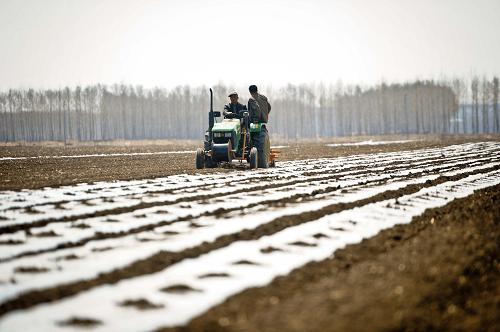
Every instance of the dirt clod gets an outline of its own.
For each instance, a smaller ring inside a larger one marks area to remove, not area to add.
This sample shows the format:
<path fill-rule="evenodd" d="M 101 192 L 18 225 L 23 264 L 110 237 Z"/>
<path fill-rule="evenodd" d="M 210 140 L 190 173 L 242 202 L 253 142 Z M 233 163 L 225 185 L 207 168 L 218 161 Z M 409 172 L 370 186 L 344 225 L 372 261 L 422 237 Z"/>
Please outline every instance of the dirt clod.
<path fill-rule="evenodd" d="M 198 292 L 199 290 L 193 288 L 187 285 L 183 284 L 177 284 L 169 286 L 168 286 L 161 289 L 162 292 L 171 293 L 181 294 L 189 292 Z"/>
<path fill-rule="evenodd" d="M 14 272 L 19 273 L 44 273 L 49 271 L 49 269 L 44 267 L 28 266 L 22 266 L 14 269 Z"/>
<path fill-rule="evenodd" d="M 133 307 L 139 310 L 148 310 L 159 309 L 164 308 L 164 305 L 160 304 L 156 304 L 149 301 L 145 299 L 141 298 L 142 299 L 126 300 L 124 301 L 119 303 L 119 306 L 126 307 Z"/>
<path fill-rule="evenodd" d="M 231 276 L 227 273 L 222 272 L 220 273 L 210 273 L 204 274 L 199 276 L 200 279 L 211 278 L 226 278 Z"/>
<path fill-rule="evenodd" d="M 102 325 L 102 322 L 98 320 L 90 318 L 82 317 L 73 317 L 67 320 L 58 322 L 58 325 L 63 326 L 86 327 L 94 327 L 100 325 Z"/>
<path fill-rule="evenodd" d="M 265 248 L 264 248 L 260 250 L 262 253 L 266 253 L 264 254 L 280 251 L 284 251 L 281 249 L 270 246 Z"/>

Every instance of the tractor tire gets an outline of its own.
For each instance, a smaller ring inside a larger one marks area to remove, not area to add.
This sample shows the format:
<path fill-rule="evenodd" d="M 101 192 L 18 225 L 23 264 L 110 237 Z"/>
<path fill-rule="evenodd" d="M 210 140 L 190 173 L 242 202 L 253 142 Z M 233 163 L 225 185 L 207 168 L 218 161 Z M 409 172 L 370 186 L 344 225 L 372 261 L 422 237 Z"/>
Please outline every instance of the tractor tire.
<path fill-rule="evenodd" d="M 205 166 L 205 154 L 203 149 L 202 148 L 198 148 L 196 151 L 196 169 L 203 169 Z"/>
<path fill-rule="evenodd" d="M 256 169 L 258 166 L 258 152 L 256 147 L 252 147 L 250 151 L 249 161 L 250 167 L 250 169 Z"/>
<path fill-rule="evenodd" d="M 269 166 L 270 152 L 270 145 L 269 134 L 268 136 L 267 131 L 263 132 L 261 137 L 262 141 L 262 149 L 259 153 L 258 160 L 258 167 L 261 168 L 268 168 Z"/>

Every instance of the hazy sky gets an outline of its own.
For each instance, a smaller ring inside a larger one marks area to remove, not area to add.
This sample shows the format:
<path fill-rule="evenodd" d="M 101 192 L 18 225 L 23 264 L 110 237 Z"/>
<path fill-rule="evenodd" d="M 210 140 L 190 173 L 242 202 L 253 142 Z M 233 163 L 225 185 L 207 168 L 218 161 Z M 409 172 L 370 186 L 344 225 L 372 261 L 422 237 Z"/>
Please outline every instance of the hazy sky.
<path fill-rule="evenodd" d="M 0 0 L 0 90 L 16 87 L 55 88 L 67 85 L 122 82 L 135 85 L 172 87 L 179 84 L 212 85 L 221 80 L 229 84 L 244 85 L 251 83 L 278 86 L 288 82 L 334 82 L 340 79 L 346 82 L 370 84 L 381 80 L 400 81 L 418 78 L 436 78 L 441 75 L 500 74 L 500 0 L 303 0 L 135 0 Z"/>

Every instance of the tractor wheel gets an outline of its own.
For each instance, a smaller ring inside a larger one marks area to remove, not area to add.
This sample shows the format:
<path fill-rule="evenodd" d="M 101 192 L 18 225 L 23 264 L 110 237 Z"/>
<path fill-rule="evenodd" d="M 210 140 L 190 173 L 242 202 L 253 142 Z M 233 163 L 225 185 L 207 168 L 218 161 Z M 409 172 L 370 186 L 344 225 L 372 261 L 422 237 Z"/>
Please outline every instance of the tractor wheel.
<path fill-rule="evenodd" d="M 198 148 L 196 151 L 196 168 L 199 169 L 203 169 L 205 166 L 205 154 L 203 149 L 202 148 Z"/>
<path fill-rule="evenodd" d="M 258 166 L 258 152 L 256 147 L 252 147 L 250 151 L 249 161 L 251 170 L 252 169 L 256 169 Z"/>

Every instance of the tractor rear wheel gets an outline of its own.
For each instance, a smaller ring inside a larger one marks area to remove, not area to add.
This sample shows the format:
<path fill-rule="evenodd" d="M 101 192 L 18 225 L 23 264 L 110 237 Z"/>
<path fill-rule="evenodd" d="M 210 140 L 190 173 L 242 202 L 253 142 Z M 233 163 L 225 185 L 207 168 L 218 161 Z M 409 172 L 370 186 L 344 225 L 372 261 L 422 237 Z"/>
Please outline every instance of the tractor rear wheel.
<path fill-rule="evenodd" d="M 202 148 L 198 148 L 196 151 L 196 169 L 203 169 L 205 166 L 205 154 L 203 149 Z"/>
<path fill-rule="evenodd" d="M 249 160 L 251 170 L 252 169 L 256 169 L 258 166 L 258 151 L 256 147 L 252 147 L 250 151 Z"/>

